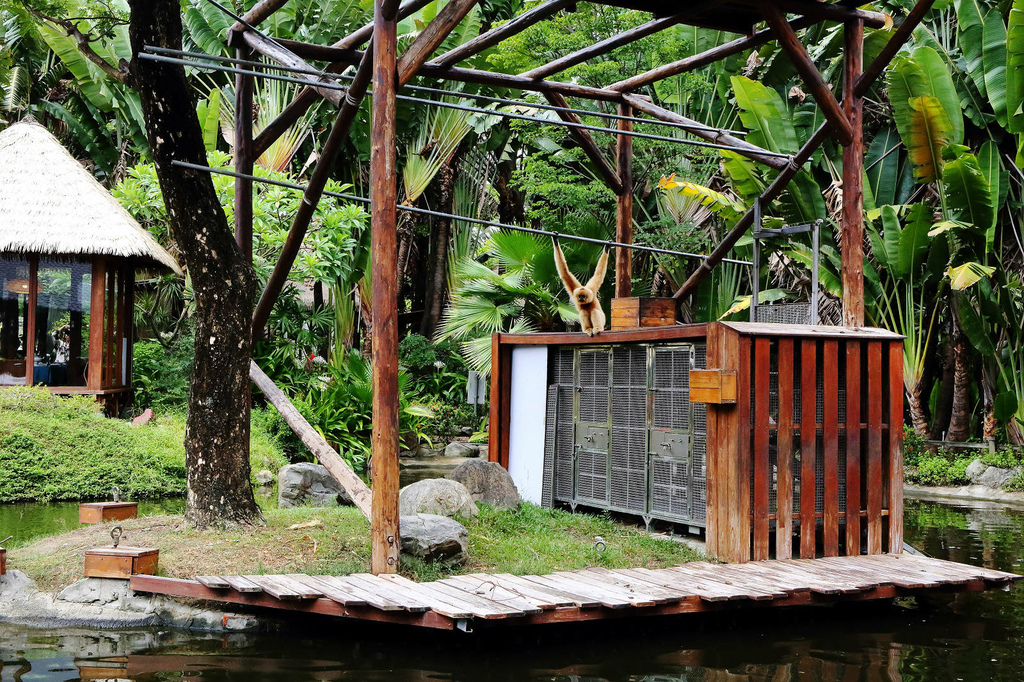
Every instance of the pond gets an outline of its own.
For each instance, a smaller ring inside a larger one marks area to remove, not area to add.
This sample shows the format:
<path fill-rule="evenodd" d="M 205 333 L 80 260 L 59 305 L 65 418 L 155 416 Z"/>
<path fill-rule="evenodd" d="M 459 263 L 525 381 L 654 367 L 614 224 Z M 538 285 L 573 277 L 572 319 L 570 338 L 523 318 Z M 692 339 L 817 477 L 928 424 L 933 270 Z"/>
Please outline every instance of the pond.
<path fill-rule="evenodd" d="M 274 636 L 201 636 L 154 630 L 125 632 L 39 631 L 0 626 L 0 680 L 18 682 L 90 679 L 175 680 L 235 680 L 285 682 L 312 680 L 444 680 L 689 681 L 769 681 L 810 680 L 851 682 L 1024 681 L 1024 586 L 1013 591 L 966 594 L 919 603 L 837 609 L 769 610 L 710 619 L 689 617 L 644 623 L 625 622 L 524 632 L 506 631 L 492 637 L 439 636 L 405 630 L 343 627 L 329 621 L 302 621 Z M 907 501 L 906 536 L 913 545 L 931 555 L 1016 572 L 1024 571 L 1024 510 Z"/>
<path fill-rule="evenodd" d="M 10 548 L 21 546 L 41 537 L 65 532 L 81 527 L 78 522 L 79 506 L 78 502 L 55 502 L 51 503 L 30 503 L 0 504 L 0 545 Z M 139 516 L 151 516 L 161 514 L 181 514 L 184 510 L 185 502 L 184 498 L 170 498 L 172 499 L 143 501 L 139 503 Z M 3 542 L 10 535 L 12 540 Z"/>

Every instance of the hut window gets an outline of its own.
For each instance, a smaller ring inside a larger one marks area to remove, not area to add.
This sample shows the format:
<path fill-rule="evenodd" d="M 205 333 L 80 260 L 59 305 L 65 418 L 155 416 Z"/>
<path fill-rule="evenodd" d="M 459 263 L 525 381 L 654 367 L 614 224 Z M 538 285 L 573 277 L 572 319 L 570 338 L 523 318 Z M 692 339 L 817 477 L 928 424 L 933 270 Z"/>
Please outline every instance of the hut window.
<path fill-rule="evenodd" d="M 40 261 L 38 267 L 34 343 L 34 383 L 49 386 L 85 386 L 88 372 L 88 358 L 90 298 L 92 276 L 91 263 Z"/>
<path fill-rule="evenodd" d="M 29 326 L 30 263 L 26 260 L 9 259 L 0 259 L 0 385 L 24 385 L 26 381 L 26 331 Z"/>

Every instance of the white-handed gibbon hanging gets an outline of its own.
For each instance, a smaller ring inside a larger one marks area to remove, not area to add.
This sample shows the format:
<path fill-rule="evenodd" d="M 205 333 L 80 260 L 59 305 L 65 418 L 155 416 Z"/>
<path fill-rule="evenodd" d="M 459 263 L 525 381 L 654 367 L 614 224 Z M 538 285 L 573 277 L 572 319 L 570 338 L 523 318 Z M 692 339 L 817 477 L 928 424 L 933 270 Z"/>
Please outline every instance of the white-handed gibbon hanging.
<path fill-rule="evenodd" d="M 598 294 L 606 275 L 609 255 L 608 246 L 604 248 L 594 274 L 584 287 L 568 269 L 565 258 L 556 238 L 552 238 L 555 262 L 559 275 L 575 306 L 578 311 L 582 330 L 591 337 L 605 330 L 606 317 L 600 302 Z"/>

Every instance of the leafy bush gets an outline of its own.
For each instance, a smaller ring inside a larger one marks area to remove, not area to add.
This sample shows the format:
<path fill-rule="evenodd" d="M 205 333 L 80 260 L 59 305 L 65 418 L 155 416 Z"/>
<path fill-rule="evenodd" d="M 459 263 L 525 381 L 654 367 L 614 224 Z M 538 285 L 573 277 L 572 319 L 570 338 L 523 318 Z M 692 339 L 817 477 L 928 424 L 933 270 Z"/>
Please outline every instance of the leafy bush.
<path fill-rule="evenodd" d="M 401 340 L 399 347 L 400 362 L 409 372 L 409 389 L 414 393 L 426 398 L 456 403 L 464 401 L 467 387 L 467 368 L 456 344 L 448 340 L 433 343 L 424 336 L 417 334 L 410 334 Z"/>
<path fill-rule="evenodd" d="M 370 440 L 372 432 L 372 376 L 370 364 L 357 351 L 352 351 L 339 366 L 328 365 L 326 374 L 314 382 L 303 400 L 296 402 L 296 406 L 327 441 L 335 445 L 340 455 L 357 470 L 364 469 L 370 452 Z M 429 409 L 411 402 L 408 389 L 409 375 L 402 370 L 399 375 L 400 417 L 399 427 L 404 439 L 411 440 L 406 445 L 412 447 L 423 436 L 425 420 L 433 416 Z"/>
<path fill-rule="evenodd" d="M 904 426 L 903 445 L 903 456 L 905 467 L 910 468 L 916 468 L 922 457 L 931 457 L 931 451 L 925 443 L 923 438 L 917 435 L 914 431 L 912 427 Z"/>
<path fill-rule="evenodd" d="M 993 453 L 987 453 L 981 457 L 982 461 L 988 465 L 1006 469 L 1012 469 L 1024 465 L 1024 454 L 1020 450 L 1009 447 L 1005 447 Z"/>
<path fill-rule="evenodd" d="M 184 446 L 185 418 L 179 413 L 162 414 L 146 426 L 132 427 L 126 421 L 103 418 L 95 401 L 83 396 L 56 397 L 41 389 L 12 387 L 0 391 L 0 503 L 16 501 L 106 499 L 116 484 L 127 497 L 138 499 L 183 495 L 186 487 Z M 254 427 L 252 443 L 253 470 L 264 468 L 275 470 L 286 462 L 281 450 L 265 431 Z"/>
<path fill-rule="evenodd" d="M 136 391 L 134 407 L 139 413 L 150 407 L 156 412 L 184 409 L 187 404 L 189 392 L 189 380 L 194 359 L 194 334 L 187 334 L 179 337 L 166 347 L 156 341 L 140 341 L 134 345 L 134 356 L 132 368 L 132 380 Z"/>
<path fill-rule="evenodd" d="M 430 404 L 430 408 L 433 413 L 434 417 L 427 425 L 426 432 L 437 439 L 444 442 L 450 442 L 451 438 L 463 426 L 477 427 L 477 419 L 473 407 L 469 405 L 455 405 L 439 401 Z"/>
<path fill-rule="evenodd" d="M 970 454 L 965 454 L 945 449 L 940 449 L 933 455 L 927 452 L 920 455 L 915 455 L 915 464 L 911 467 L 908 463 L 905 470 L 905 481 L 912 483 L 929 486 L 949 486 L 966 485 L 971 483 L 966 474 L 966 469 L 977 456 Z"/>

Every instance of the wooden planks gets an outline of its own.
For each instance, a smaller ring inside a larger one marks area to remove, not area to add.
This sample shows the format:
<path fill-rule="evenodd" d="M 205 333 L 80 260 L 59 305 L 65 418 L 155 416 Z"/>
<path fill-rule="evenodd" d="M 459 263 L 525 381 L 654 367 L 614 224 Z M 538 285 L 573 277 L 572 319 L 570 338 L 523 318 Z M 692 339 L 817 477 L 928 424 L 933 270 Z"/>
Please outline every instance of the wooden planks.
<path fill-rule="evenodd" d="M 812 340 L 802 340 L 801 345 L 801 429 L 800 516 L 800 557 L 806 559 L 814 557 L 816 549 L 816 515 L 816 488 L 815 465 L 817 454 L 816 385 L 817 385 L 816 342 Z"/>
<path fill-rule="evenodd" d="M 866 459 L 866 473 L 868 554 L 880 554 L 882 549 L 882 402 L 880 398 L 882 387 L 882 342 L 873 341 L 867 343 L 867 395 L 868 417 Z"/>
<path fill-rule="evenodd" d="M 616 295 L 611 302 L 611 311 L 610 330 L 615 331 L 631 330 L 645 328 L 674 326 L 676 322 L 676 305 L 674 300 L 668 297 L 625 297 Z M 621 248 L 616 250 L 616 262 L 624 265 L 630 262 L 628 253 L 620 257 L 620 251 L 629 251 Z M 633 237 L 631 231 L 623 243 L 629 243 Z M 616 293 L 619 294 L 619 278 L 617 274 L 616 279 Z M 617 239 L 623 242 L 623 235 L 618 235 Z M 623 278 L 623 285 L 628 282 Z M 628 294 L 628 288 L 624 290 Z"/>
<path fill-rule="evenodd" d="M 861 385 L 861 357 L 863 346 L 860 342 L 847 341 L 846 346 L 846 522 L 846 555 L 860 554 L 861 544 L 861 524 L 860 513 L 862 509 L 861 486 L 861 406 L 862 402 Z"/>
<path fill-rule="evenodd" d="M 888 395 L 889 399 L 889 441 L 888 445 L 889 465 L 889 498 L 888 502 L 889 518 L 889 553 L 900 554 L 903 549 L 903 458 L 902 451 L 904 416 L 903 409 L 904 405 L 903 394 L 903 369 L 904 351 L 902 342 L 890 342 L 888 359 L 889 377 Z"/>
<path fill-rule="evenodd" d="M 839 490 L 838 440 L 839 362 L 838 342 L 833 339 L 823 341 L 823 471 L 824 504 L 823 509 L 823 534 L 824 556 L 829 557 L 839 556 Z"/>
<path fill-rule="evenodd" d="M 770 490 L 773 477 L 770 469 L 769 446 L 771 340 L 765 336 L 754 340 L 754 391 L 753 476 L 754 495 L 753 500 L 753 560 L 758 561 L 769 559 L 769 516 Z"/>
<path fill-rule="evenodd" d="M 778 410 L 776 439 L 777 451 L 777 466 L 776 559 L 788 559 L 792 557 L 793 465 L 792 445 L 793 441 L 794 394 L 794 339 L 780 339 L 778 346 Z"/>

